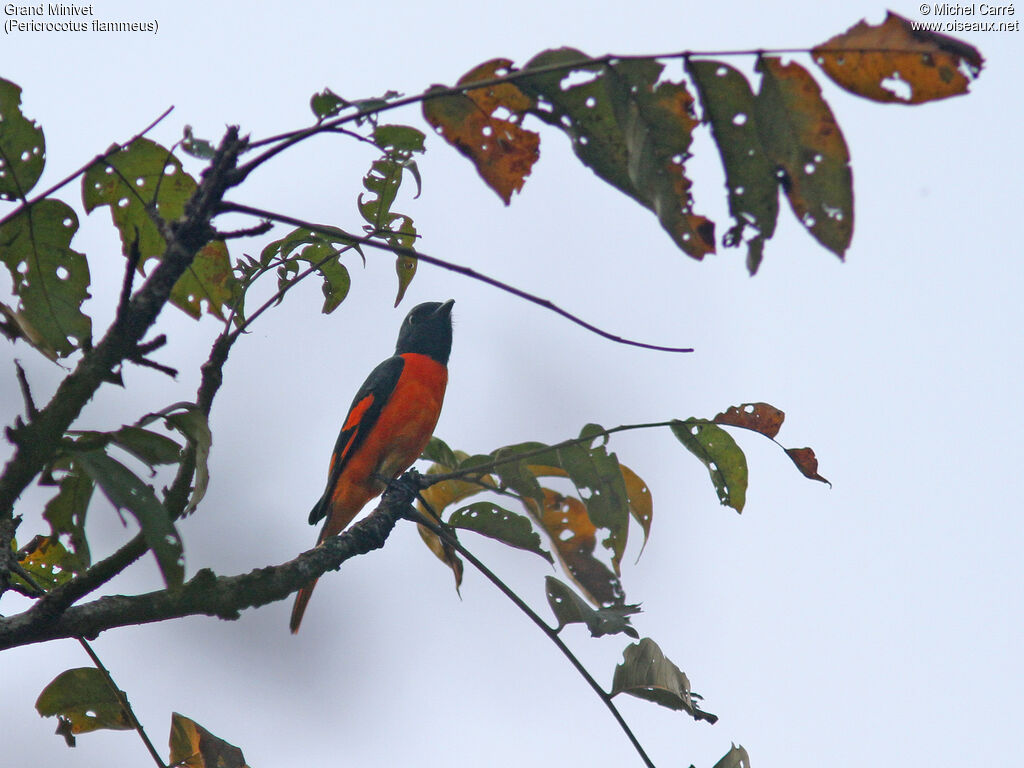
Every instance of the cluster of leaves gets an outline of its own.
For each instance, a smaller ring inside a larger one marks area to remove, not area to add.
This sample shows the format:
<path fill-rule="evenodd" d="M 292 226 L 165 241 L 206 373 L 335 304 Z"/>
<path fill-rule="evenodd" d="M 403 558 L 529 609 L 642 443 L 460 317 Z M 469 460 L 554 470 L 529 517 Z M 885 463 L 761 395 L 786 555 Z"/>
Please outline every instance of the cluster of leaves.
<path fill-rule="evenodd" d="M 423 456 L 432 462 L 425 480 L 429 486 L 421 493 L 420 512 L 429 519 L 435 519 L 449 528 L 474 532 L 557 563 L 579 592 L 553 576 L 546 577 L 546 595 L 557 622 L 556 633 L 568 624 L 583 623 L 594 637 L 620 632 L 639 639 L 629 617 L 639 612 L 639 605 L 626 604 L 621 568 L 631 521 L 640 527 L 646 545 L 653 519 L 653 504 L 649 488 L 639 476 L 606 448 L 609 435 L 627 429 L 667 426 L 687 450 L 705 464 L 720 502 L 742 513 L 745 504 L 748 475 L 745 454 L 725 428 L 743 428 L 775 440 L 785 418 L 784 412 L 764 402 L 730 407 L 710 420 L 697 418 L 606 429 L 594 424 L 585 425 L 579 437 L 552 446 L 534 442 L 505 446 L 487 454 L 473 455 L 452 449 L 439 438 L 433 438 Z M 626 692 L 713 722 L 717 718 L 697 708 L 688 680 L 649 637 L 626 648 L 623 663 L 616 669 L 610 695 Z M 448 540 L 421 524 L 420 533 L 427 546 L 453 570 L 457 589 L 462 581 L 463 563 Z M 817 471 L 817 461 L 812 448 L 783 449 L 805 477 L 828 483 Z M 566 494 L 547 486 L 553 478 L 567 480 L 573 489 Z M 526 511 L 523 515 L 499 504 L 495 499 L 513 499 Z"/>
<path fill-rule="evenodd" d="M 595 59 L 575 49 L 563 48 L 542 52 L 517 70 L 508 59 L 494 59 L 469 70 L 454 90 L 435 86 L 423 106 L 424 116 L 440 135 L 473 162 L 484 181 L 508 204 L 514 191 L 520 191 L 539 155 L 540 134 L 522 127 L 527 114 L 566 133 L 578 158 L 598 176 L 655 213 L 675 245 L 697 260 L 716 250 L 715 224 L 695 211 L 685 168 L 698 118 L 687 82 L 663 78 L 664 65 L 650 58 L 605 56 Z M 744 74 L 725 62 L 684 54 L 685 68 L 701 101 L 703 120 L 709 124 L 724 167 L 732 226 L 722 239 L 725 247 L 747 244 L 747 266 L 752 275 L 761 263 L 765 241 L 775 233 L 780 187 L 798 220 L 821 245 L 842 258 L 851 241 L 854 218 L 854 199 L 848 149 L 839 126 L 811 73 L 796 61 L 785 63 L 777 56 L 758 56 L 760 85 L 756 93 Z M 913 30 L 907 20 L 891 12 L 882 24 L 872 27 L 864 22 L 812 49 L 813 59 L 829 77 L 850 92 L 881 102 L 918 103 L 966 93 L 970 79 L 979 74 L 983 61 L 977 49 L 946 36 Z"/>

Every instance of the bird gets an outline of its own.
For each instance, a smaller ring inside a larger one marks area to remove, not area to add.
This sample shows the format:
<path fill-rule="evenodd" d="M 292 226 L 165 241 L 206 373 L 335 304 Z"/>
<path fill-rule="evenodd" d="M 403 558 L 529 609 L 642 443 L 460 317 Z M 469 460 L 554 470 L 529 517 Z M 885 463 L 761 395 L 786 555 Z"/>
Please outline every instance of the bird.
<path fill-rule="evenodd" d="M 424 302 L 411 309 L 401 325 L 394 354 L 375 367 L 356 394 L 344 420 L 330 460 L 326 489 L 309 514 L 310 526 L 323 521 L 317 544 L 343 531 L 366 504 L 385 490 L 387 481 L 396 478 L 414 463 L 429 442 L 441 411 L 448 378 L 447 366 L 452 344 L 451 311 L 455 300 L 443 302 Z M 290 631 L 296 634 L 316 583 L 315 579 L 297 592 L 290 619 Z"/>

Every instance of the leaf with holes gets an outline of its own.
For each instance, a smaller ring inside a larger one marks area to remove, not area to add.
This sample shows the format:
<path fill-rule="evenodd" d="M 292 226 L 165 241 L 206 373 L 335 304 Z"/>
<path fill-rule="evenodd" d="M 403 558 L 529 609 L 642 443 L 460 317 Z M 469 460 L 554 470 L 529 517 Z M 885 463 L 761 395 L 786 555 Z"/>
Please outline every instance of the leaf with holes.
<path fill-rule="evenodd" d="M 473 162 L 480 175 L 508 206 L 513 192 L 520 191 L 539 156 L 539 135 L 520 126 L 522 115 L 532 105 L 532 100 L 513 83 L 502 83 L 458 93 L 430 98 L 429 93 L 445 89 L 438 85 L 427 92 L 428 97 L 423 103 L 424 118 L 445 140 Z M 466 73 L 459 81 L 460 85 L 491 79 L 509 71 L 512 62 L 505 59 L 495 59 L 484 63 Z"/>
<path fill-rule="evenodd" d="M 594 638 L 610 634 L 624 633 L 633 638 L 640 637 L 630 622 L 630 615 L 641 612 L 639 605 L 618 605 L 596 610 L 592 608 L 568 586 L 554 577 L 547 576 L 546 581 L 546 591 L 548 602 L 558 622 L 557 632 L 570 623 L 584 623 Z"/>
<path fill-rule="evenodd" d="M 69 581 L 75 573 L 81 572 L 85 566 L 75 554 L 67 550 L 56 537 L 37 536 L 22 554 L 19 564 L 32 578 L 35 583 L 48 591 Z M 22 581 L 20 577 L 15 575 L 13 579 Z"/>
<path fill-rule="evenodd" d="M 40 694 L 35 704 L 37 710 L 42 717 L 56 716 L 69 724 L 68 730 L 73 735 L 102 729 L 119 730 L 130 730 L 132 726 L 122 704 L 126 694 L 112 689 L 105 674 L 98 669 L 89 667 L 66 670 L 49 683 Z"/>
<path fill-rule="evenodd" d="M 126 467 L 101 451 L 94 450 L 75 454 L 74 461 L 82 467 L 117 509 L 127 509 L 138 521 L 148 547 L 153 551 L 165 581 L 168 587 L 180 586 L 183 582 L 184 570 L 183 548 L 181 539 L 169 517 L 166 509 L 157 498 L 153 490 Z"/>
<path fill-rule="evenodd" d="M 48 501 L 43 512 L 43 517 L 50 525 L 52 538 L 64 537 L 74 551 L 76 560 L 79 565 L 78 572 L 87 568 L 91 562 L 90 551 L 84 528 L 87 510 L 94 490 L 94 484 L 89 474 L 71 461 L 70 468 L 61 481 L 57 495 Z"/>
<path fill-rule="evenodd" d="M 242 750 L 212 734 L 194 721 L 178 713 L 173 713 L 169 741 L 170 750 L 169 763 L 180 768 L 248 768 Z"/>
<path fill-rule="evenodd" d="M 697 720 L 705 720 L 711 723 L 717 722 L 717 716 L 701 711 L 694 703 L 695 696 L 692 692 L 686 675 L 666 657 L 656 643 L 649 638 L 643 638 L 637 643 L 629 645 L 624 651 L 623 662 L 616 667 L 610 693 L 613 697 L 621 693 L 626 693 L 672 709 L 685 711 Z"/>
<path fill-rule="evenodd" d="M 470 530 L 501 542 L 509 546 L 538 554 L 552 564 L 554 560 L 550 553 L 543 548 L 540 537 L 533 529 L 528 518 L 510 511 L 490 502 L 483 501 L 474 503 L 455 510 L 447 521 L 449 525 L 465 530 Z"/>
<path fill-rule="evenodd" d="M 730 214 L 735 224 L 724 237 L 727 248 L 747 243 L 747 268 L 751 275 L 756 273 L 763 257 L 764 242 L 774 234 L 778 212 L 778 192 L 774 166 L 767 156 L 758 133 L 754 96 L 746 77 L 730 65 L 717 61 L 688 61 L 687 70 L 693 79 L 703 108 L 704 119 L 708 121 L 724 167 Z M 745 236 L 748 228 L 754 235 Z"/>
<path fill-rule="evenodd" d="M 68 205 L 56 199 L 48 198 L 20 210 L 0 227 L 0 258 L 10 271 L 14 294 L 20 298 L 15 317 L 26 339 L 47 356 L 66 356 L 91 341 L 91 319 L 81 311 L 81 304 L 89 297 L 90 273 L 85 255 L 70 248 L 70 243 L 78 228 L 78 217 Z"/>
<path fill-rule="evenodd" d="M 795 448 L 784 450 L 805 477 L 825 483 L 831 486 L 831 483 L 825 478 L 818 474 L 818 462 L 812 448 Z"/>
<path fill-rule="evenodd" d="M 608 532 L 602 544 L 612 552 L 612 564 L 616 574 L 620 576 L 620 565 L 627 541 L 630 511 L 629 498 L 616 455 L 608 453 L 604 446 L 588 446 L 584 444 L 576 444 L 557 448 L 558 467 L 566 471 L 576 488 L 580 499 L 585 503 L 588 517 L 595 526 Z M 586 427 L 580 436 L 585 436 Z"/>
<path fill-rule="evenodd" d="M 597 529 L 588 515 L 586 506 L 580 500 L 543 488 L 544 504 L 542 508 L 533 498 L 523 498 L 524 506 L 546 532 L 565 571 L 593 604 L 601 606 L 620 605 L 624 603 L 625 597 L 622 585 L 615 573 L 604 563 L 595 557 Z"/>
<path fill-rule="evenodd" d="M 728 753 L 717 762 L 713 768 L 750 768 L 750 762 L 748 752 L 741 746 L 737 745 L 733 745 Z"/>
<path fill-rule="evenodd" d="M 362 254 L 355 237 L 339 229 L 331 236 L 299 227 L 284 237 L 267 245 L 261 253 L 260 264 L 267 269 L 275 264 L 282 265 L 305 262 L 314 267 L 323 279 L 322 290 L 325 298 L 322 313 L 328 314 L 338 307 L 347 295 L 351 284 L 349 271 L 340 260 L 340 254 L 350 247 Z M 289 282 L 298 271 L 297 266 L 285 282 Z"/>
<path fill-rule="evenodd" d="M 762 75 L 761 87 L 755 101 L 757 126 L 766 152 L 776 167 L 782 187 L 798 220 L 824 246 L 842 258 L 852 239 L 854 216 L 854 202 L 849 153 L 842 133 L 815 80 L 804 68 L 795 62 L 783 65 L 777 57 L 761 57 L 757 66 Z"/>
<path fill-rule="evenodd" d="M 745 455 L 729 434 L 719 427 L 705 420 L 692 418 L 683 421 L 674 421 L 670 427 L 677 439 L 707 467 L 720 502 L 735 509 L 739 514 L 743 510 L 748 479 L 748 472 Z"/>
<path fill-rule="evenodd" d="M 748 403 L 740 406 L 733 406 L 714 417 L 714 422 L 720 425 L 735 426 L 758 432 L 770 438 L 774 438 L 778 434 L 785 417 L 784 412 L 766 403 Z"/>
<path fill-rule="evenodd" d="M 843 33 L 835 36 L 813 49 L 812 54 L 815 61 L 832 80 L 851 93 L 880 102 L 915 104 L 966 94 L 971 81 L 979 76 L 984 60 L 976 48 L 958 39 L 926 30 L 914 30 L 909 20 L 889 11 L 884 22 L 874 27 L 863 20 Z"/>
<path fill-rule="evenodd" d="M 643 530 L 644 538 L 639 557 L 645 547 L 649 537 L 653 516 L 653 503 L 650 491 L 646 484 L 632 469 L 620 463 L 619 466 L 627 495 L 630 514 L 636 520 Z"/>
<path fill-rule="evenodd" d="M 684 161 L 689 157 L 693 129 L 697 123 L 693 110 L 693 101 L 684 84 L 659 79 L 664 66 L 652 60 L 627 60 L 615 64 L 583 63 L 576 67 L 537 74 L 519 81 L 521 89 L 534 97 L 529 113 L 568 134 L 577 157 L 600 177 L 654 212 L 676 245 L 695 259 L 715 251 L 714 223 L 692 211 L 691 183 L 685 174 Z M 586 61 L 586 55 L 572 48 L 545 51 L 527 62 L 525 70 Z"/>
<path fill-rule="evenodd" d="M 33 121 L 26 118 L 21 111 L 21 87 L 0 77 L 0 176 L 0 200 L 23 200 L 41 177 L 45 162 L 45 139 L 42 129 Z"/>
<path fill-rule="evenodd" d="M 139 257 L 138 270 L 144 274 L 146 261 L 163 257 L 167 244 L 152 217 L 157 215 L 165 222 L 174 221 L 183 215 L 186 203 L 198 186 L 193 178 L 184 172 L 179 161 L 169 150 L 147 139 L 141 138 L 89 167 L 83 177 L 83 202 L 88 213 L 103 205 L 109 206 L 113 220 L 120 233 L 123 253 L 129 255 L 137 242 Z M 199 250 L 190 266 L 172 290 L 170 302 L 196 319 L 200 316 L 204 302 L 208 313 L 220 318 L 225 305 L 230 305 L 238 299 L 239 294 L 231 267 L 226 246 L 222 241 L 211 241 Z"/>

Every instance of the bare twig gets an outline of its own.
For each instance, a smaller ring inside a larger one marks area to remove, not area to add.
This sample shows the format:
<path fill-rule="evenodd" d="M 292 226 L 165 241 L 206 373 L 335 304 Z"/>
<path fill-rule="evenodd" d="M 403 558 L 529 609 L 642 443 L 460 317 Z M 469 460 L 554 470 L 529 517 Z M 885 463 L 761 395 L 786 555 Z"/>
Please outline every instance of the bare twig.
<path fill-rule="evenodd" d="M 354 244 L 387 251 L 399 256 L 414 258 L 418 260 L 487 284 L 543 307 L 604 338 L 621 344 L 659 351 L 679 353 L 693 352 L 692 348 L 669 347 L 627 339 L 604 330 L 563 309 L 552 302 L 467 267 L 405 247 L 382 243 L 372 237 L 353 238 Z M 304 228 L 331 236 L 337 236 L 337 229 L 246 205 L 225 201 L 220 211 L 244 213 Z"/>
<path fill-rule="evenodd" d="M 97 668 L 102 674 L 107 684 L 117 700 L 128 721 L 139 735 L 154 761 L 159 768 L 167 768 L 134 712 L 125 694 L 118 688 L 111 675 L 91 646 L 84 638 L 79 637 L 78 640 Z"/>

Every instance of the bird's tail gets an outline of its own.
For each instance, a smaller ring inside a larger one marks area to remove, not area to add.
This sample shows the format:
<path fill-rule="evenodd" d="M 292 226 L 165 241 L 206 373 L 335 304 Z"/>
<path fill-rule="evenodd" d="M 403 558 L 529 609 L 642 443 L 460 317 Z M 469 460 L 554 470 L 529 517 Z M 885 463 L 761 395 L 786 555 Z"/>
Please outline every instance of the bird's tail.
<path fill-rule="evenodd" d="M 297 592 L 290 619 L 290 629 L 293 634 L 297 632 L 301 623 L 304 612 L 318 580 L 314 580 Z"/>

